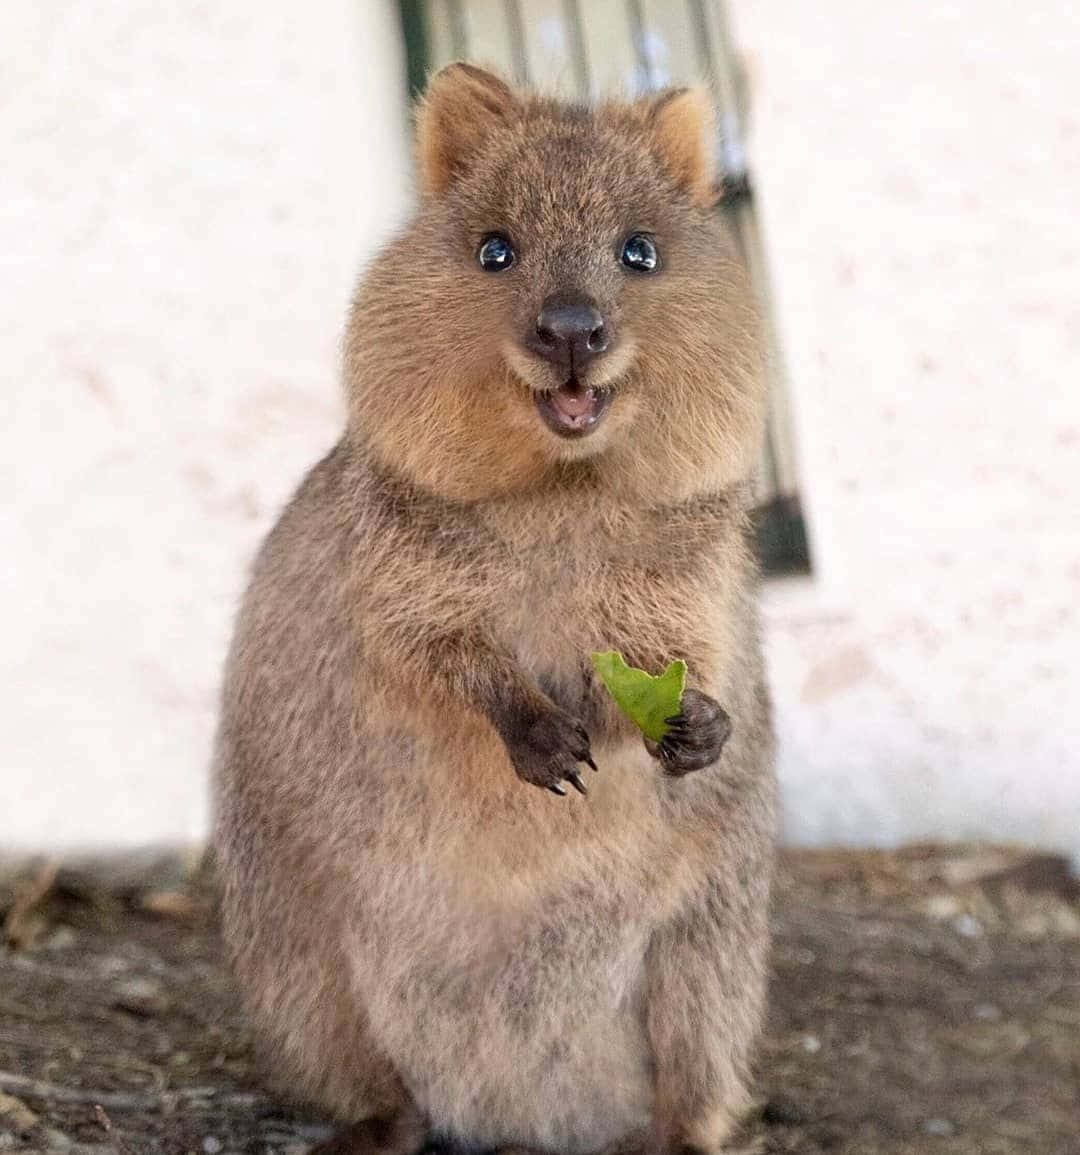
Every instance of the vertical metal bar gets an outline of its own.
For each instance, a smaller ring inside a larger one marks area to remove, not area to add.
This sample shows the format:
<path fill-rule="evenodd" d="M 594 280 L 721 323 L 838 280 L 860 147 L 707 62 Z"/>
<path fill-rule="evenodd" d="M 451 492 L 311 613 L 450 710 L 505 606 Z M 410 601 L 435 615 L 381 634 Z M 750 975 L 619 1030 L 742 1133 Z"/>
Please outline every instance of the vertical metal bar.
<path fill-rule="evenodd" d="M 410 97 L 415 99 L 424 89 L 430 61 L 430 51 L 428 41 L 426 19 L 426 0 L 399 0 L 399 10 L 402 35 L 406 53 L 407 77 Z"/>
<path fill-rule="evenodd" d="M 766 426 L 764 444 L 764 459 L 769 489 L 768 498 L 771 499 L 787 495 L 787 491 L 782 483 L 776 450 L 776 435 L 771 405 Z"/>
<path fill-rule="evenodd" d="M 805 528 L 797 507 L 797 476 L 787 399 L 787 377 L 772 305 L 770 280 L 749 179 L 743 140 L 748 111 L 744 84 L 738 68 L 723 0 L 687 0 L 695 28 L 700 63 L 713 89 L 717 101 L 721 170 L 726 187 L 735 194 L 728 210 L 758 303 L 767 358 L 768 416 L 758 476 L 766 491 L 767 500 L 761 503 L 761 513 L 772 526 L 774 537 L 779 527 L 784 555 L 782 567 L 807 570 L 810 564 Z"/>
<path fill-rule="evenodd" d="M 568 33 L 580 100 L 587 101 L 590 95 L 590 77 L 579 0 L 563 0 L 564 18 Z"/>
<path fill-rule="evenodd" d="M 468 41 L 462 0 L 445 0 L 451 33 L 451 42 L 454 59 L 462 60 L 468 58 Z"/>
<path fill-rule="evenodd" d="M 714 18 L 713 22 L 717 40 L 717 53 L 724 65 L 719 81 L 725 88 L 725 102 L 730 104 L 730 112 L 736 119 L 741 134 L 745 136 L 748 122 L 748 95 L 746 89 L 745 76 L 741 71 L 724 0 L 713 0 L 711 7 Z"/>
<path fill-rule="evenodd" d="M 518 0 L 505 0 L 506 18 L 510 41 L 515 79 L 522 84 L 528 84 L 530 80 L 525 26 Z"/>
<path fill-rule="evenodd" d="M 790 413 L 787 398 L 787 377 L 777 329 L 766 260 L 755 211 L 750 201 L 744 198 L 736 204 L 735 211 L 753 286 L 757 295 L 763 335 L 768 350 L 769 412 L 768 430 L 771 437 L 777 484 L 781 494 L 788 496 L 797 492 L 798 483 Z"/>
<path fill-rule="evenodd" d="M 688 0 L 698 46 L 699 62 L 716 98 L 718 139 L 720 164 L 725 185 L 739 187 L 746 183 L 746 168 L 736 88 L 733 76 L 733 66 L 728 54 L 729 47 L 725 39 L 714 45 L 714 36 L 705 0 Z M 710 9 L 717 12 L 719 0 L 711 0 Z"/>
<path fill-rule="evenodd" d="M 735 78 L 735 59 L 733 50 L 723 18 L 721 0 L 709 0 L 708 9 L 701 0 L 696 0 L 705 23 L 704 34 L 707 38 L 713 66 L 712 82 L 716 90 L 725 123 L 725 131 L 736 136 L 741 132 L 737 86 Z"/>
<path fill-rule="evenodd" d="M 714 80 L 716 71 L 711 48 L 711 43 L 708 31 L 708 23 L 703 0 L 686 0 L 694 30 L 694 37 L 697 47 L 700 67 L 704 78 L 711 84 Z"/>
<path fill-rule="evenodd" d="M 631 37 L 636 57 L 639 76 L 639 91 L 649 91 L 655 87 L 652 68 L 649 57 L 644 16 L 640 0 L 627 0 L 627 14 L 631 32 Z"/>

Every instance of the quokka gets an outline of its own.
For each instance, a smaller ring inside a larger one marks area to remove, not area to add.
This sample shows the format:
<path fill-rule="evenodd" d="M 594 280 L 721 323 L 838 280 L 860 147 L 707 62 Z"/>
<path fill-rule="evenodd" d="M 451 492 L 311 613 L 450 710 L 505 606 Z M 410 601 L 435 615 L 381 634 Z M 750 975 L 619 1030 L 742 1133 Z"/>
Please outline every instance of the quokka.
<path fill-rule="evenodd" d="M 721 1150 L 747 1102 L 749 1056 L 763 1015 L 774 816 L 771 726 L 755 613 L 755 569 L 747 543 L 748 483 L 763 427 L 762 360 L 750 289 L 714 200 L 707 98 L 693 88 L 583 109 L 514 89 L 479 68 L 457 63 L 434 76 L 418 116 L 419 205 L 412 220 L 369 266 L 350 312 L 344 366 L 349 420 L 339 443 L 308 475 L 260 550 L 228 659 L 216 758 L 215 825 L 227 948 L 258 1040 L 280 1085 L 348 1125 L 322 1152 L 412 1155 L 435 1139 L 474 1149 L 525 1149 L 564 1154 Z M 590 652 L 612 648 L 653 672 L 677 656 L 690 666 L 682 715 L 661 745 L 646 745 L 591 672 Z"/>

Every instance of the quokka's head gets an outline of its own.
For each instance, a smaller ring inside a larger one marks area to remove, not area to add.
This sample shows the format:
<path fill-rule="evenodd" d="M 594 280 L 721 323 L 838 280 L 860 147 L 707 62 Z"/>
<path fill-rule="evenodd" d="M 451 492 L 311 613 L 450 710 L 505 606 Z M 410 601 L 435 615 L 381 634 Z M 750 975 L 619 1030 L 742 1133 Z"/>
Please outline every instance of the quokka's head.
<path fill-rule="evenodd" d="M 467 499 L 509 492 L 545 481 L 582 486 L 601 481 L 668 501 L 734 482 L 750 471 L 762 424 L 761 372 L 750 292 L 715 200 L 709 101 L 700 89 L 671 90 L 634 102 L 575 107 L 513 89 L 488 71 L 455 63 L 434 76 L 418 114 L 419 209 L 410 225 L 375 259 L 363 281 L 350 319 L 346 361 L 351 427 L 390 465 L 440 494 Z"/>

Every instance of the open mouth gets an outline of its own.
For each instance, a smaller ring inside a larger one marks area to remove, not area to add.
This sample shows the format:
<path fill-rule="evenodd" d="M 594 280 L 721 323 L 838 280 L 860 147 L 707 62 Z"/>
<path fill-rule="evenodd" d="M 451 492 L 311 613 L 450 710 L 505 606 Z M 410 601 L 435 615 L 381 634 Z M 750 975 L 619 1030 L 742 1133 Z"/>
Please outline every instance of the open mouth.
<path fill-rule="evenodd" d="M 557 389 L 536 395 L 536 402 L 540 415 L 551 430 L 560 436 L 568 438 L 582 437 L 594 431 L 601 421 L 611 404 L 612 394 L 610 390 L 601 390 L 583 385 L 575 377 L 571 378 Z"/>

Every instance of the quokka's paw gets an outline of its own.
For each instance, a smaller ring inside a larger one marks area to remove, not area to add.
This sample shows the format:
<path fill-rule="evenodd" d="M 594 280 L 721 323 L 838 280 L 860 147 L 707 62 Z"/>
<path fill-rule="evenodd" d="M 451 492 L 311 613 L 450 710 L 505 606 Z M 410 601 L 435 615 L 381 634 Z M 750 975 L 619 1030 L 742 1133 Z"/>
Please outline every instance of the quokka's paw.
<path fill-rule="evenodd" d="M 523 720 L 505 740 L 514 770 L 524 781 L 547 789 L 558 795 L 567 794 L 562 781 L 567 781 L 582 795 L 588 791 L 578 772 L 578 763 L 585 763 L 595 771 L 597 767 L 591 756 L 588 733 L 576 718 L 555 706 L 535 717 Z"/>
<path fill-rule="evenodd" d="M 428 1136 L 427 1124 L 417 1109 L 410 1105 L 386 1117 L 372 1117 L 347 1129 L 309 1151 L 309 1155 L 416 1155 L 427 1146 Z"/>
<path fill-rule="evenodd" d="M 683 692 L 681 713 L 667 719 L 669 729 L 659 743 L 646 739 L 646 745 L 650 753 L 659 760 L 666 774 L 677 777 L 708 767 L 717 761 L 732 731 L 732 723 L 726 711 L 712 698 L 698 691 L 688 688 Z"/>

